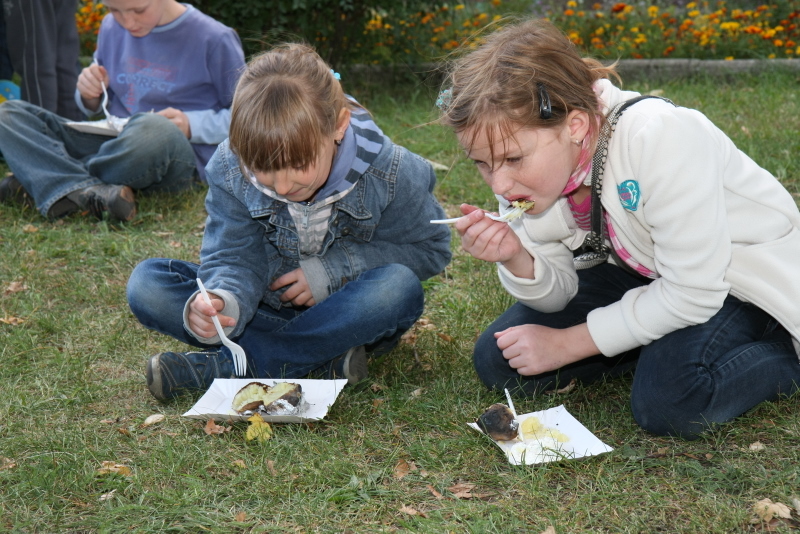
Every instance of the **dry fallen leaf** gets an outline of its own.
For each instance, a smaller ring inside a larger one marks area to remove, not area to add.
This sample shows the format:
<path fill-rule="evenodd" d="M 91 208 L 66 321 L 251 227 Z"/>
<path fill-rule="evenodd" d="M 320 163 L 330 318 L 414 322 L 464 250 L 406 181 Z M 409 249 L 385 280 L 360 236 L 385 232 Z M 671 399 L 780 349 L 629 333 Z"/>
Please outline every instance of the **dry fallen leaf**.
<path fill-rule="evenodd" d="M 415 329 L 410 329 L 401 336 L 401 343 L 404 344 L 414 345 L 416 342 L 418 337 Z"/>
<path fill-rule="evenodd" d="M 436 326 L 426 317 L 421 317 L 412 327 L 401 336 L 401 343 L 413 345 L 416 343 L 418 336 L 418 330 L 435 330 Z"/>
<path fill-rule="evenodd" d="M 563 388 L 557 390 L 556 393 L 557 393 L 561 394 L 570 392 L 570 391 L 576 387 L 577 381 L 574 377 L 569 383 L 568 385 Z"/>
<path fill-rule="evenodd" d="M 793 506 L 796 512 L 800 513 L 800 500 L 797 496 L 792 496 L 791 499 L 792 506 Z"/>
<path fill-rule="evenodd" d="M 471 492 L 474 488 L 476 484 L 464 483 L 458 483 L 446 489 L 453 493 L 456 498 L 472 498 Z"/>
<path fill-rule="evenodd" d="M 407 460 L 400 459 L 394 469 L 395 479 L 400 480 L 411 472 L 417 470 L 417 467 L 413 461 L 408 462 Z"/>
<path fill-rule="evenodd" d="M 447 342 L 452 342 L 453 340 L 454 339 L 450 336 L 446 334 L 441 333 L 437 333 L 437 336 L 441 338 L 443 340 Z"/>
<path fill-rule="evenodd" d="M 397 464 L 394 469 L 394 475 L 397 480 L 400 480 L 406 476 L 410 473 L 410 469 L 407 462 L 404 460 L 400 460 Z"/>
<path fill-rule="evenodd" d="M 484 493 L 472 493 L 476 485 L 469 483 L 459 483 L 448 488 L 448 490 L 452 492 L 454 497 L 460 499 L 475 499 L 484 500 L 492 497 L 492 494 Z"/>
<path fill-rule="evenodd" d="M 208 420 L 204 428 L 204 432 L 208 435 L 220 434 L 231 431 L 231 427 L 220 426 L 216 424 L 213 418 Z"/>
<path fill-rule="evenodd" d="M 553 395 L 554 394 L 563 394 L 569 392 L 576 387 L 577 383 L 576 379 L 573 378 L 565 387 L 555 390 L 551 390 L 545 391 L 545 394 Z"/>
<path fill-rule="evenodd" d="M 246 468 L 246 465 L 244 461 L 240 459 L 239 459 L 232 461 L 232 466 L 237 467 L 242 469 Z"/>
<path fill-rule="evenodd" d="M 757 516 L 751 521 L 755 523 L 762 522 L 768 522 L 775 517 L 783 518 L 787 519 L 791 517 L 791 511 L 789 507 L 781 503 L 776 503 L 767 498 L 757 502 L 753 507 L 753 513 Z"/>
<path fill-rule="evenodd" d="M 28 289 L 28 286 L 23 283 L 18 281 L 15 281 L 10 283 L 8 287 L 4 291 L 4 295 L 7 295 L 24 291 Z"/>
<path fill-rule="evenodd" d="M 418 397 L 422 395 L 424 391 L 424 388 L 418 388 L 411 393 L 411 397 Z"/>
<path fill-rule="evenodd" d="M 260 442 L 268 440 L 272 437 L 272 428 L 259 414 L 255 414 L 247 419 L 250 423 L 247 430 L 246 437 L 248 441 L 256 439 Z"/>
<path fill-rule="evenodd" d="M 278 475 L 278 473 L 274 465 L 274 461 L 272 460 L 268 460 L 267 463 L 267 467 L 273 477 Z"/>
<path fill-rule="evenodd" d="M 749 446 L 749 450 L 754 451 L 760 451 L 765 449 L 765 447 L 761 442 L 757 441 L 752 443 Z"/>
<path fill-rule="evenodd" d="M 540 534 L 556 534 L 556 532 L 555 528 L 551 525 L 550 525 Z"/>
<path fill-rule="evenodd" d="M 166 417 L 162 414 L 154 414 L 147 417 L 141 426 L 144 427 L 150 426 L 154 424 L 162 422 Z"/>
<path fill-rule="evenodd" d="M 103 501 L 110 500 L 114 495 L 117 490 L 113 489 L 112 491 L 101 495 L 99 498 L 99 501 Z"/>
<path fill-rule="evenodd" d="M 0 318 L 0 322 L 14 326 L 20 325 L 24 323 L 25 321 L 24 319 L 16 317 L 10 316 L 7 316 Z"/>
<path fill-rule="evenodd" d="M 247 516 L 246 512 L 242 511 L 241 511 L 234 515 L 234 517 L 235 521 L 240 522 L 245 522 L 247 518 Z"/>
<path fill-rule="evenodd" d="M 436 328 L 435 324 L 430 321 L 431 320 L 426 317 L 421 317 L 417 322 L 415 326 L 417 326 L 422 329 L 428 330 L 432 330 L 436 329 Z"/>
<path fill-rule="evenodd" d="M 401 512 L 409 515 L 414 516 L 418 515 L 425 518 L 428 516 L 423 512 L 419 511 L 411 507 L 404 505 L 400 508 Z"/>
<path fill-rule="evenodd" d="M 426 487 L 436 499 L 442 499 L 443 495 L 435 489 L 431 485 L 427 485 Z"/>
<path fill-rule="evenodd" d="M 16 467 L 16 463 L 11 459 L 3 457 L 0 457 L 0 471 L 13 468 Z"/>
<path fill-rule="evenodd" d="M 33 233 L 38 232 L 38 227 L 35 226 L 31 224 L 27 224 L 22 227 L 23 232 L 28 233 Z"/>
<path fill-rule="evenodd" d="M 113 461 L 105 461 L 101 462 L 101 468 L 97 469 L 98 474 L 104 475 L 107 474 L 120 474 L 126 476 L 132 476 L 132 471 L 129 467 L 122 464 L 119 464 Z"/>

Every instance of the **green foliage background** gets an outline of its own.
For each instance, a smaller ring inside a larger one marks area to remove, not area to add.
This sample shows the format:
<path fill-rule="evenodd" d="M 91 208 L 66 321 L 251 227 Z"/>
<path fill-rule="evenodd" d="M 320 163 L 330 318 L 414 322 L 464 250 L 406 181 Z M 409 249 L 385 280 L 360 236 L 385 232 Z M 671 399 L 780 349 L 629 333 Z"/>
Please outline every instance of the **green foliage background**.
<path fill-rule="evenodd" d="M 371 15 L 372 11 L 367 0 L 272 0 L 255 2 L 251 0 L 190 0 L 192 4 L 208 15 L 238 30 L 248 56 L 265 48 L 270 40 L 285 40 L 291 37 L 300 37 L 315 45 L 322 56 L 332 64 L 338 64 L 358 39 Z M 411 1 L 397 3 L 402 6 L 423 3 Z"/>

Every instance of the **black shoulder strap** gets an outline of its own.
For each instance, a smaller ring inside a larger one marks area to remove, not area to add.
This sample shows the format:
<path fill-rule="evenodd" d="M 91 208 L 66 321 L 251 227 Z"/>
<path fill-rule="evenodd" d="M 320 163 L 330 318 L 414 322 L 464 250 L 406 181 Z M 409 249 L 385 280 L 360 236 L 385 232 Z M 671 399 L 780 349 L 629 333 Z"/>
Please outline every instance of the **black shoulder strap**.
<path fill-rule="evenodd" d="M 610 253 L 609 247 L 605 244 L 606 236 L 606 228 L 600 196 L 602 189 L 602 178 L 608 154 L 608 143 L 621 114 L 630 106 L 642 100 L 649 98 L 658 98 L 674 105 L 672 101 L 665 98 L 652 95 L 640 95 L 640 96 L 621 102 L 611 109 L 601 127 L 592 163 L 591 202 L 591 230 L 584 240 L 583 247 L 591 250 L 577 256 L 573 259 L 576 270 L 592 267 L 606 262 Z"/>

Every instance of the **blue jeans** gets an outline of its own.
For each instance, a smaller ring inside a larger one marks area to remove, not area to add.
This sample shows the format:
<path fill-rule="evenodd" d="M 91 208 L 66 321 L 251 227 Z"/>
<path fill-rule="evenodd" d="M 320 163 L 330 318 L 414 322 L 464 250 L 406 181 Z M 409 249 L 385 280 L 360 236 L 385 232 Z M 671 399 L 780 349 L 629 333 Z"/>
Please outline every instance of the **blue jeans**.
<path fill-rule="evenodd" d="M 399 264 L 388 264 L 365 272 L 320 303 L 303 309 L 284 307 L 278 310 L 262 303 L 237 341 L 246 352 L 248 361 L 248 376 L 263 378 L 298 378 L 320 369 L 353 347 L 364 345 L 376 355 L 387 352 L 396 345 L 402 335 L 423 314 L 424 296 L 421 283 L 411 270 Z M 198 290 L 196 276 L 199 265 L 184 261 L 155 258 L 142 261 L 132 272 L 127 289 L 128 302 L 134 314 L 145 327 L 164 333 L 190 345 L 208 348 L 185 330 L 183 320 L 184 304 Z M 228 348 L 215 346 L 225 353 L 230 356 Z"/>
<path fill-rule="evenodd" d="M 610 264 L 579 271 L 579 290 L 575 298 L 560 312 L 540 313 L 517 302 L 484 331 L 475 346 L 474 363 L 478 375 L 489 388 L 501 390 L 505 388 L 528 395 L 566 385 L 574 378 L 585 383 L 634 371 L 631 399 L 632 415 L 642 428 L 657 435 L 673 435 L 691 439 L 717 424 L 732 420 L 762 402 L 794 393 L 800 383 L 800 365 L 789 334 L 773 318 L 756 306 L 728 296 L 719 312 L 706 323 L 681 329 L 638 349 L 613 357 L 598 355 L 572 364 L 555 371 L 534 376 L 522 376 L 509 366 L 492 335 L 514 325 L 538 324 L 555 328 L 563 328 L 584 323 L 589 311 L 618 301 L 627 290 L 647 284 L 647 280 Z"/>
<path fill-rule="evenodd" d="M 73 192 L 91 186 L 103 184 L 126 185 L 136 190 L 174 192 L 188 188 L 193 182 L 196 169 L 194 150 L 180 129 L 163 116 L 147 113 L 134 115 L 117 138 L 80 132 L 66 125 L 67 119 L 22 100 L 12 100 L 0 104 L 0 148 L 10 169 L 35 202 L 40 212 L 45 216 L 55 202 Z"/>

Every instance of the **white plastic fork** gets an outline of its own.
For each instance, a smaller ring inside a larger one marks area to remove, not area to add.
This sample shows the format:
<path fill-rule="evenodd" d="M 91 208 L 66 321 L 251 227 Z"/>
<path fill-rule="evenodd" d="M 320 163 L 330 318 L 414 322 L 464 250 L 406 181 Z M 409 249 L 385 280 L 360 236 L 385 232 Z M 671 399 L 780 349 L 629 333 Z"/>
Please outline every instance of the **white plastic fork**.
<path fill-rule="evenodd" d="M 510 394 L 507 388 L 504 390 L 509 406 L 509 408 L 518 424 L 518 436 L 521 441 L 525 441 L 524 435 L 522 429 L 522 425 L 519 423 L 516 411 Z"/>
<path fill-rule="evenodd" d="M 485 212 L 486 216 L 495 221 L 504 222 L 510 222 L 522 216 L 526 211 L 522 208 L 517 207 L 513 208 L 503 215 L 496 215 L 489 212 Z M 445 219 L 430 220 L 430 223 L 435 224 L 453 224 L 462 219 L 464 216 L 455 218 Z"/>
<path fill-rule="evenodd" d="M 108 95 L 105 83 L 101 81 L 101 85 L 103 89 L 103 97 L 101 103 L 102 108 L 106 119 L 107 124 L 112 128 L 118 132 L 121 132 L 124 127 L 127 123 L 129 119 L 117 117 L 113 115 L 109 114 L 107 109 Z"/>
<path fill-rule="evenodd" d="M 244 377 L 246 373 L 246 355 L 242 347 L 236 343 L 232 341 L 226 336 L 217 316 L 215 314 L 212 319 L 217 332 L 223 344 L 231 351 L 233 359 L 235 376 Z M 201 280 L 198 277 L 196 280 L 200 290 L 204 298 L 209 305 L 212 305 L 208 293 Z"/>

